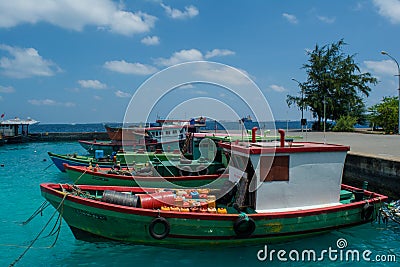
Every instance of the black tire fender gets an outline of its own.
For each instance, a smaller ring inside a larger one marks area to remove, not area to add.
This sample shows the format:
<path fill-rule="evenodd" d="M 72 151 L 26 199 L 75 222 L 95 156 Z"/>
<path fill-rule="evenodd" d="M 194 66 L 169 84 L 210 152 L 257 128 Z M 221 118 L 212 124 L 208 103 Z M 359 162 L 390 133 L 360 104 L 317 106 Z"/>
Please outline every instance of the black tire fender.
<path fill-rule="evenodd" d="M 179 166 L 179 172 L 180 176 L 197 176 L 198 174 L 197 172 L 193 172 L 193 170 L 188 166 Z"/>
<path fill-rule="evenodd" d="M 209 172 L 207 166 L 199 166 L 196 168 L 196 172 L 200 175 L 207 175 Z"/>
<path fill-rule="evenodd" d="M 256 227 L 255 223 L 253 219 L 246 216 L 247 217 L 240 217 L 234 222 L 234 226 L 233 227 L 235 232 L 238 237 L 247 237 L 249 236 L 255 231 Z"/>
<path fill-rule="evenodd" d="M 216 175 L 217 174 L 221 175 L 225 173 L 226 169 L 227 168 L 220 168 L 216 171 Z"/>
<path fill-rule="evenodd" d="M 167 237 L 170 231 L 170 225 L 168 221 L 163 217 L 155 217 L 151 222 L 149 226 L 149 233 L 154 239 L 161 240 Z M 159 224 L 163 225 L 164 229 L 165 230 L 161 233 L 159 233 L 155 232 L 155 226 Z"/>
<path fill-rule="evenodd" d="M 361 213 L 361 218 L 364 222 L 365 221 L 371 220 L 374 210 L 375 210 L 374 205 L 370 204 L 371 203 L 366 203 L 363 207 Z"/>

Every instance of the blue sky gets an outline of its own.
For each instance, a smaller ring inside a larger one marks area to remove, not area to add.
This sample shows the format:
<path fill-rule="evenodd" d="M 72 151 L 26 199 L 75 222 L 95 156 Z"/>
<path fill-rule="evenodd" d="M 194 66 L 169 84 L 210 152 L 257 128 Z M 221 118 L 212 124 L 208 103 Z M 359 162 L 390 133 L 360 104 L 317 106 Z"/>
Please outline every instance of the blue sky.
<path fill-rule="evenodd" d="M 79 1 L 57 0 L 0 0 L 0 113 L 5 113 L 5 118 L 31 117 L 45 123 L 121 122 L 134 93 L 142 84 L 156 73 L 172 65 L 190 61 L 205 60 L 229 65 L 241 70 L 255 82 L 270 105 L 274 118 L 278 120 L 300 120 L 300 111 L 295 107 L 287 108 L 286 95 L 300 93 L 297 85 L 291 78 L 304 81 L 307 75 L 302 67 L 308 59 L 305 51 L 343 39 L 347 43 L 344 52 L 348 54 L 356 54 L 355 60 L 363 72 L 367 71 L 380 80 L 366 100 L 368 106 L 378 103 L 385 96 L 398 95 L 397 67 L 394 62 L 380 53 L 383 49 L 400 61 L 400 0 L 376 0 L 302 1 L 292 0 L 270 1 L 135 1 L 85 0 Z M 226 93 L 222 88 L 205 84 L 186 86 L 165 96 L 153 112 L 153 116 L 167 116 L 172 107 L 191 98 L 202 97 L 211 97 L 235 107 L 238 116 L 245 116 L 249 111 Z M 189 116 L 189 111 L 183 111 L 175 117 Z M 221 110 L 219 119 L 230 119 Z M 305 117 L 310 120 L 311 116 L 307 111 Z M 147 88 L 148 95 L 152 93 L 151 88 Z"/>

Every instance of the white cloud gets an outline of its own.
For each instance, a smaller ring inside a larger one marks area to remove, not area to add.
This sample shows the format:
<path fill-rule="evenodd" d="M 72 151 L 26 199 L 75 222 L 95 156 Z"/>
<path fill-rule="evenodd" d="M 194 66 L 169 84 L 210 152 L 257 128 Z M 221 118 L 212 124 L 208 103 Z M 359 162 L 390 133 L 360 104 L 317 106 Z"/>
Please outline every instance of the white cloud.
<path fill-rule="evenodd" d="M 364 7 L 364 3 L 359 2 L 355 3 L 355 4 L 352 9 L 352 10 L 357 11 L 361 11 Z"/>
<path fill-rule="evenodd" d="M 108 61 L 104 63 L 103 67 L 107 69 L 112 71 L 121 73 L 126 74 L 143 75 L 147 75 L 152 74 L 158 71 L 157 68 L 156 68 L 152 66 L 139 63 L 130 63 L 123 60 L 119 61 Z"/>
<path fill-rule="evenodd" d="M 194 17 L 198 15 L 199 13 L 198 9 L 194 6 L 193 5 L 187 6 L 186 6 L 184 11 L 182 11 L 178 9 L 172 8 L 169 6 L 162 3 L 161 4 L 168 16 L 174 19 L 185 19 Z"/>
<path fill-rule="evenodd" d="M 67 102 L 63 103 L 59 103 L 63 106 L 68 107 L 74 107 L 77 105 L 75 103 L 71 102 Z"/>
<path fill-rule="evenodd" d="M 9 86 L 1 86 L 0 84 L 0 93 L 14 93 L 15 91 L 15 89 L 13 87 Z"/>
<path fill-rule="evenodd" d="M 138 33 L 149 32 L 152 27 L 153 29 L 156 19 L 156 17 L 141 12 L 135 13 L 128 12 L 122 11 L 116 11 L 113 15 L 108 27 L 107 28 L 112 32 L 118 33 L 120 34 L 129 36 Z"/>
<path fill-rule="evenodd" d="M 163 66 L 170 66 L 181 63 L 186 62 L 195 61 L 199 61 L 219 56 L 225 56 L 234 55 L 235 53 L 236 52 L 226 49 L 214 49 L 205 53 L 205 55 L 200 51 L 196 49 L 190 49 L 186 50 L 181 50 L 177 52 L 174 52 L 172 56 L 168 58 L 158 58 L 153 60 L 156 65 Z"/>
<path fill-rule="evenodd" d="M 74 88 L 66 88 L 65 91 L 75 93 L 77 93 L 81 91 L 80 88 L 76 87 L 72 87 Z"/>
<path fill-rule="evenodd" d="M 103 89 L 107 88 L 107 85 L 97 80 L 78 80 L 78 84 L 79 83 L 81 87 L 86 88 L 99 89 Z"/>
<path fill-rule="evenodd" d="M 213 49 L 212 51 L 208 51 L 205 56 L 206 59 L 218 56 L 226 56 L 233 55 L 236 53 L 230 50 L 224 49 Z"/>
<path fill-rule="evenodd" d="M 371 71 L 375 74 L 377 74 L 392 75 L 397 74 L 397 70 L 395 62 L 391 60 L 383 60 L 381 61 L 364 61 L 365 66 L 366 64 L 367 69 Z"/>
<path fill-rule="evenodd" d="M 127 98 L 131 97 L 131 94 L 130 94 L 126 92 L 124 92 L 120 90 L 119 90 L 115 92 L 115 95 L 118 97 L 123 98 Z"/>
<path fill-rule="evenodd" d="M 97 95 L 93 96 L 94 99 L 100 101 L 98 100 L 102 100 L 102 97 Z"/>
<path fill-rule="evenodd" d="M 192 92 L 193 94 L 200 95 L 208 95 L 209 93 L 209 92 L 202 90 L 196 90 Z"/>
<path fill-rule="evenodd" d="M 269 88 L 274 91 L 279 92 L 284 92 L 288 90 L 283 87 L 278 85 L 272 84 L 274 85 L 270 85 Z"/>
<path fill-rule="evenodd" d="M 3 75 L 15 78 L 27 78 L 35 76 L 53 76 L 57 71 L 61 71 L 59 67 L 51 61 L 42 58 L 39 54 L 37 50 L 33 48 L 24 48 L 14 47 L 2 44 L 0 44 L 0 50 L 7 51 L 11 57 L 4 57 L 0 58 L 0 70 Z"/>
<path fill-rule="evenodd" d="M 155 63 L 158 65 L 165 66 L 171 66 L 179 63 L 193 61 L 203 60 L 203 55 L 199 50 L 195 49 L 191 49 L 189 50 L 182 50 L 178 52 L 176 52 L 169 58 L 161 58 L 155 59 Z"/>
<path fill-rule="evenodd" d="M 185 84 L 178 87 L 180 89 L 192 89 L 196 87 L 192 84 L 188 83 L 189 84 Z"/>
<path fill-rule="evenodd" d="M 400 23 L 400 1 L 396 0 L 373 0 L 374 5 L 378 8 L 378 13 L 382 16 L 390 20 L 391 23 L 396 24 Z"/>
<path fill-rule="evenodd" d="M 32 0 L 28 1 L 24 0 L 15 0 L 11 1 L 0 1 L 0 27 L 5 28 L 15 27 L 15 26 L 26 23 L 31 24 L 35 24 L 41 22 L 46 22 L 63 28 L 81 31 L 87 26 L 93 26 L 123 35 L 132 35 L 138 33 L 148 32 L 154 25 L 157 18 L 142 12 L 135 13 L 122 10 L 123 6 L 110 0 L 87 0 L 83 1 L 49 0 Z"/>
<path fill-rule="evenodd" d="M 206 81 L 211 81 L 226 85 L 228 84 L 231 86 L 248 86 L 252 84 L 249 79 L 250 75 L 245 71 L 241 69 L 232 68 L 228 66 L 223 65 L 216 67 L 212 64 L 208 66 L 207 65 L 203 65 L 199 68 L 193 71 L 197 75 L 202 78 Z"/>
<path fill-rule="evenodd" d="M 297 24 L 298 22 L 297 18 L 294 15 L 286 13 L 283 13 L 282 16 L 289 22 L 293 24 Z"/>
<path fill-rule="evenodd" d="M 325 16 L 317 16 L 317 17 L 320 21 L 325 23 L 330 24 L 334 23 L 336 19 L 335 17 L 330 18 Z"/>
<path fill-rule="evenodd" d="M 152 45 L 157 45 L 161 42 L 160 41 L 158 36 L 146 36 L 148 37 L 144 37 L 141 41 L 142 44 L 143 42 L 143 44 L 151 46 Z"/>
<path fill-rule="evenodd" d="M 30 99 L 32 100 L 28 100 L 28 104 L 29 103 L 33 105 L 40 106 L 59 106 L 70 107 L 74 107 L 75 105 L 75 103 L 69 102 L 58 102 L 54 100 L 50 99 L 44 99 L 40 100 L 36 99 Z"/>

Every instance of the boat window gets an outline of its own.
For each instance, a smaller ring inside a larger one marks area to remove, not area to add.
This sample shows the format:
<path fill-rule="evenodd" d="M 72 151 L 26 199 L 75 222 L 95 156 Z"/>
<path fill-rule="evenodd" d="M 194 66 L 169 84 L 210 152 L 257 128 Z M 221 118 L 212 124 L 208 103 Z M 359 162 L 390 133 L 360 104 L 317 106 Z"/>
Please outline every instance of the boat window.
<path fill-rule="evenodd" d="M 170 135 L 170 131 L 166 131 L 166 135 Z"/>
<path fill-rule="evenodd" d="M 260 159 L 260 180 L 261 182 L 284 181 L 289 181 L 289 156 L 274 156 L 276 157 L 268 156 L 262 156 Z"/>

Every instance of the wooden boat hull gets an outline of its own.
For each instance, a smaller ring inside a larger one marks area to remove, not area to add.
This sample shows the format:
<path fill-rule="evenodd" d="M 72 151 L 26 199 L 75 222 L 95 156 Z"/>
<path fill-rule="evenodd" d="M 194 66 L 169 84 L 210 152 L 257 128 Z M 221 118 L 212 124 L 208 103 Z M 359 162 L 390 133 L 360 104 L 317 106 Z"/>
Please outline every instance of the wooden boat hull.
<path fill-rule="evenodd" d="M 106 155 L 110 155 L 114 152 L 117 152 L 122 150 L 129 151 L 133 151 L 146 148 L 147 151 L 155 151 L 157 144 L 155 143 L 150 143 L 145 146 L 141 144 L 137 143 L 131 143 L 127 142 L 123 144 L 121 141 L 113 141 L 109 142 L 105 141 L 100 142 L 98 141 L 92 141 L 78 140 L 79 143 L 89 154 L 94 155 L 95 151 L 98 150 L 103 150 Z"/>
<path fill-rule="evenodd" d="M 110 140 L 122 142 L 122 140 L 127 141 L 136 141 L 138 142 L 143 140 L 148 139 L 148 138 L 145 133 L 145 128 L 140 128 L 134 127 L 136 128 L 131 128 L 113 127 L 105 125 L 105 128 L 110 139 Z M 145 141 L 149 141 L 151 140 L 147 140 Z"/>
<path fill-rule="evenodd" d="M 162 126 L 139 128 L 141 127 L 125 127 L 127 128 L 105 126 L 107 133 L 109 137 L 112 142 L 117 143 L 130 143 L 145 144 L 148 149 L 153 147 L 158 148 L 162 148 L 162 146 L 171 146 L 175 147 L 183 145 L 186 135 L 183 133 L 179 134 L 178 130 L 182 127 L 176 126 L 166 126 L 164 130 Z M 162 129 L 164 131 L 171 130 L 175 130 L 178 132 L 174 135 L 168 136 L 161 133 Z M 158 132 L 156 136 L 154 132 Z M 163 136 L 161 139 L 161 134 Z"/>
<path fill-rule="evenodd" d="M 324 207 L 282 212 L 275 212 L 246 214 L 247 220 L 254 221 L 255 230 L 247 236 L 240 236 L 235 231 L 238 221 L 243 219 L 242 215 L 232 210 L 228 210 L 228 214 L 216 214 L 192 212 L 178 212 L 138 208 L 106 203 L 98 200 L 90 199 L 64 192 L 59 184 L 41 184 L 41 190 L 42 196 L 58 209 L 64 219 L 71 229 L 77 239 L 92 240 L 96 238 L 147 245 L 172 247 L 177 248 L 197 247 L 208 248 L 218 246 L 237 246 L 263 244 L 274 242 L 281 242 L 342 228 L 353 226 L 369 222 L 374 219 L 381 204 L 388 198 L 370 191 L 364 191 L 364 200 Z M 128 192 L 133 191 L 137 193 L 154 192 L 150 189 L 139 188 L 80 186 L 80 190 L 111 190 Z M 169 230 L 166 235 L 154 237 L 154 221 L 157 217 L 167 222 Z M 366 203 L 373 205 L 374 210 L 368 218 L 363 217 Z M 342 189 L 353 191 L 357 188 L 342 185 Z M 70 190 L 71 186 L 63 185 L 64 190 Z"/>
<path fill-rule="evenodd" d="M 110 174 L 98 171 L 90 170 L 87 168 L 82 168 L 75 166 L 64 165 L 66 172 L 70 179 L 74 184 L 85 185 L 114 186 L 129 186 L 133 187 L 137 186 L 144 187 L 159 188 L 168 186 L 197 187 L 211 185 L 215 187 L 221 186 L 228 179 L 228 175 L 212 174 L 208 175 L 188 176 L 172 176 L 168 177 L 152 176 L 134 176 L 130 175 Z"/>
<path fill-rule="evenodd" d="M 69 155 L 68 154 L 64 155 L 52 153 L 53 152 L 48 152 L 49 157 L 50 157 L 54 164 L 60 171 L 65 172 L 64 165 L 65 164 L 67 164 L 71 166 L 89 166 L 90 161 L 94 165 L 98 164 L 100 166 L 98 167 L 107 168 L 111 168 L 114 164 L 111 160 L 105 161 L 100 161 L 93 157 Z M 124 167 L 124 164 L 120 165 Z"/>
<path fill-rule="evenodd" d="M 101 168 L 109 168 L 113 167 L 115 163 L 110 159 L 105 158 L 101 159 L 97 159 L 92 156 L 85 156 L 70 154 L 57 154 L 50 152 L 47 153 L 55 165 L 60 171 L 65 172 L 64 164 L 71 166 L 89 166 L 90 161 L 94 167 L 97 163 Z M 172 153 L 158 153 L 148 152 L 144 153 L 132 152 L 125 153 L 116 155 L 116 160 L 120 162 L 122 168 L 127 166 L 126 162 L 144 163 L 157 157 L 160 160 L 165 160 L 169 157 L 176 155 Z"/>

